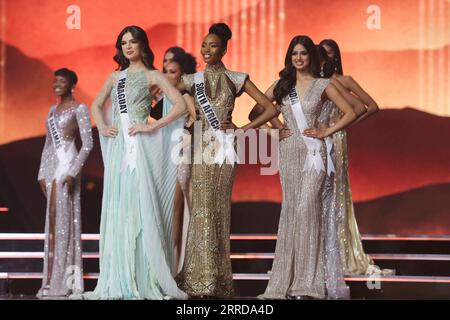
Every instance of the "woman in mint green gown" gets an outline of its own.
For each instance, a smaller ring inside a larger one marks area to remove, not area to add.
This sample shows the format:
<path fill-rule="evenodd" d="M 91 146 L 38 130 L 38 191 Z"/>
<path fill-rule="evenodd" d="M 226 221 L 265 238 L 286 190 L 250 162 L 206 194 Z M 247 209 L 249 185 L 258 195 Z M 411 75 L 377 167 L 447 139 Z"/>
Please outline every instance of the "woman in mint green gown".
<path fill-rule="evenodd" d="M 84 294 L 84 299 L 186 299 L 187 295 L 178 288 L 172 276 L 173 254 L 172 225 L 172 208 L 176 177 L 176 163 L 171 158 L 171 150 L 177 143 L 171 139 L 171 128 L 169 124 L 187 112 L 185 103 L 181 95 L 153 65 L 153 54 L 149 47 L 145 31 L 135 25 L 125 28 L 119 35 L 116 45 L 117 53 L 114 58 L 119 64 L 119 71 L 111 74 L 93 103 L 92 112 L 99 131 L 104 165 L 104 177 L 100 235 L 100 272 L 97 286 L 94 291 Z M 155 86 L 159 87 L 171 101 L 173 106 L 168 115 L 154 123 L 158 130 L 151 134 L 133 132 L 133 128 L 147 122 L 152 98 L 151 93 Z M 102 106 L 108 97 L 111 96 L 112 106 L 112 122 L 109 127 L 103 119 Z M 128 117 L 129 123 L 122 118 L 125 113 Z M 127 113 L 123 108 L 125 100 Z M 125 85 L 121 82 L 125 76 Z"/>

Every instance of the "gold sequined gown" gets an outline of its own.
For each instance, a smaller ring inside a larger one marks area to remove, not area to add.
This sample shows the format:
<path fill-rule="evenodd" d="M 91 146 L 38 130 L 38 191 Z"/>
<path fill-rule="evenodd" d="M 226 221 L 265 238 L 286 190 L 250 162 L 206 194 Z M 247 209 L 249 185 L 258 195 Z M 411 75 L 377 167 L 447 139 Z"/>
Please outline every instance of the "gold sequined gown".
<path fill-rule="evenodd" d="M 231 194 L 237 166 L 226 163 L 220 164 L 195 163 L 195 158 L 191 170 L 192 198 L 192 206 L 187 238 L 185 257 L 183 267 L 177 278 L 180 288 L 191 296 L 205 296 L 228 297 L 234 295 L 229 242 L 230 228 Z M 222 63 L 207 67 L 204 72 L 206 93 L 211 105 L 220 121 L 231 118 L 236 97 L 242 93 L 244 84 L 249 75 L 227 70 Z M 202 122 L 202 134 L 209 130 L 209 124 L 202 111 L 196 98 L 195 100 L 196 120 Z M 194 158 L 208 147 L 208 143 L 195 136 L 195 131 L 193 137 Z M 194 81 L 194 75 L 187 75 L 182 78 L 186 88 L 190 95 L 195 96 Z M 195 141 L 202 141 L 201 144 Z"/>
<path fill-rule="evenodd" d="M 326 294 L 325 275 L 325 264 L 324 235 L 322 231 L 323 216 L 322 205 L 322 195 L 326 172 L 312 169 L 305 171 L 303 169 L 308 151 L 296 122 L 288 97 L 284 97 L 281 111 L 287 127 L 292 130 L 293 135 L 280 141 L 279 152 L 279 165 L 282 190 L 282 203 L 275 254 L 269 281 L 265 293 L 257 297 L 263 299 L 285 299 L 291 296 L 308 296 L 318 298 L 324 298 Z M 321 95 L 329 83 L 329 79 L 314 79 L 305 94 L 300 99 L 304 114 L 310 127 L 316 126 L 322 109 Z M 325 144 L 322 140 L 320 153 L 326 169 L 326 149 Z"/>
<path fill-rule="evenodd" d="M 333 188 L 334 192 L 335 205 L 338 211 L 337 215 L 340 221 L 338 227 L 338 236 L 340 244 L 342 264 L 344 269 L 345 274 L 353 275 L 376 274 L 391 275 L 395 273 L 395 270 L 387 269 L 380 269 L 364 250 L 355 215 L 349 179 L 348 168 L 347 135 L 345 130 L 337 131 L 333 136 L 333 146 L 336 158 L 336 171 Z M 331 117 L 333 123 L 341 116 L 338 109 L 334 108 Z"/>

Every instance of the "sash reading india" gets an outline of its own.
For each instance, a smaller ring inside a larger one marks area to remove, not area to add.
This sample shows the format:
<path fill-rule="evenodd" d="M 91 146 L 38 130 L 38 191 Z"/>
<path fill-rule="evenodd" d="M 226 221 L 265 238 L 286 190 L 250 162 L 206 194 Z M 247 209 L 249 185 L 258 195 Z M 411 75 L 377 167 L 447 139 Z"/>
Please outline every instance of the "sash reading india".
<path fill-rule="evenodd" d="M 72 162 L 75 157 L 76 153 L 75 142 L 73 141 L 68 149 L 69 150 L 65 150 L 65 145 L 61 135 L 58 129 L 54 115 L 50 115 L 48 119 L 48 125 L 50 133 L 57 156 L 58 160 L 58 165 L 55 172 L 54 178 L 58 181 L 64 178 L 70 168 Z"/>
<path fill-rule="evenodd" d="M 321 171 L 325 171 L 325 167 L 320 154 L 321 142 L 319 139 L 309 137 L 302 135 L 302 137 L 308 150 L 304 167 L 302 171 L 306 171 L 314 168 L 318 174 Z M 298 129 L 302 132 L 309 127 L 308 126 L 296 88 L 294 86 L 289 94 L 289 99 L 292 109 L 295 118 L 297 123 Z"/>
<path fill-rule="evenodd" d="M 220 147 L 215 156 L 214 163 L 221 164 L 225 163 L 225 159 L 228 159 L 228 163 L 234 166 L 234 163 L 239 161 L 236 152 L 234 148 L 234 134 L 227 134 L 220 129 L 220 122 L 211 105 L 205 92 L 205 85 L 204 76 L 203 72 L 199 72 L 194 75 L 195 85 L 195 95 L 200 107 L 204 114 L 210 126 L 213 130 L 215 137 L 218 141 L 220 143 Z"/>
<path fill-rule="evenodd" d="M 122 163 L 121 172 L 129 168 L 131 172 L 136 168 L 137 154 L 136 137 L 128 135 L 128 130 L 131 125 L 128 109 L 127 99 L 125 87 L 127 76 L 127 70 L 122 70 L 119 75 L 119 78 L 117 86 L 117 98 L 119 106 L 120 112 L 120 117 L 122 129 L 123 136 L 126 148 Z"/>

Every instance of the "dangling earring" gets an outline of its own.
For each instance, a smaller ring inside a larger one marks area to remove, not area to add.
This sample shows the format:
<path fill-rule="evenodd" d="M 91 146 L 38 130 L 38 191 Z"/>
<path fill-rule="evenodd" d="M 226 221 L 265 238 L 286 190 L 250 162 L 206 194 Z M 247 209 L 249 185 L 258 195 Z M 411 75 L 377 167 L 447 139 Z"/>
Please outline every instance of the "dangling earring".
<path fill-rule="evenodd" d="M 323 79 L 324 76 L 323 65 L 321 65 L 320 75 Z"/>

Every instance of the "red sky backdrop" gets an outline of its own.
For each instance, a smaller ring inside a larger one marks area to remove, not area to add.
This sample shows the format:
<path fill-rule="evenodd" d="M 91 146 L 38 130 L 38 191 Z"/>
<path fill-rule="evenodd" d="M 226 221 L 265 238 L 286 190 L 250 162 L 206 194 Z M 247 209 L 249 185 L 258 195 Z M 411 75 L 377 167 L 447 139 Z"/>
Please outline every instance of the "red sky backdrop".
<path fill-rule="evenodd" d="M 54 101 L 51 88 L 52 70 L 64 66 L 74 69 L 80 78 L 76 93 L 78 98 L 89 106 L 108 74 L 115 68 L 112 58 L 117 35 L 125 25 L 136 24 L 146 30 L 156 57 L 156 67 L 161 67 L 162 55 L 167 47 L 181 45 L 197 56 L 202 38 L 211 23 L 223 21 L 229 24 L 233 32 L 225 62 L 230 69 L 247 72 L 261 90 L 265 90 L 277 77 L 277 73 L 282 67 L 286 48 L 291 38 L 298 34 L 308 34 L 316 43 L 325 38 L 333 38 L 340 44 L 343 55 L 344 71 L 352 76 L 372 95 L 382 108 L 397 109 L 408 107 L 444 117 L 439 119 L 447 123 L 450 112 L 450 0 L 377 0 L 376 4 L 380 10 L 381 30 L 367 29 L 367 20 L 372 14 L 366 12 L 373 1 L 359 0 L 185 0 L 159 1 L 137 0 L 127 2 L 115 0 L 0 0 L 1 10 L 0 38 L 2 45 L 0 71 L 0 144 L 45 134 L 44 122 L 49 107 Z M 371 146 L 379 141 L 372 133 L 370 144 L 350 138 L 351 176 L 356 200 L 365 200 L 429 184 L 449 182 L 450 178 L 444 171 L 450 163 L 446 157 L 439 167 L 427 164 L 427 174 L 421 174 L 419 163 L 415 162 L 407 166 L 402 165 L 415 154 L 403 152 L 392 163 L 370 158 Z M 239 125 L 244 124 L 253 103 L 247 96 L 238 99 L 233 120 Z M 81 30 L 70 30 L 66 28 L 67 7 L 74 4 L 81 8 Z M 366 160 L 377 168 L 374 172 L 389 177 L 389 187 L 383 188 L 381 183 L 371 186 L 372 176 L 364 173 Z M 238 200 L 271 198 L 269 188 L 261 194 L 246 195 L 248 188 L 237 193 Z M 404 145 L 403 139 L 396 139 L 385 148 L 394 150 Z M 364 136 L 364 129 L 376 130 L 368 124 L 353 130 Z M 274 189 L 275 198 L 279 198 L 280 190 Z M 377 146 L 376 151 L 382 152 L 384 146 Z M 381 136 L 385 129 L 377 127 Z M 414 113 L 399 113 L 413 117 Z M 391 170 L 393 165 L 403 170 Z M 402 122 L 402 118 L 397 115 L 395 119 Z M 388 127 L 396 126 L 391 120 Z M 438 163 L 443 159 L 436 155 Z"/>

